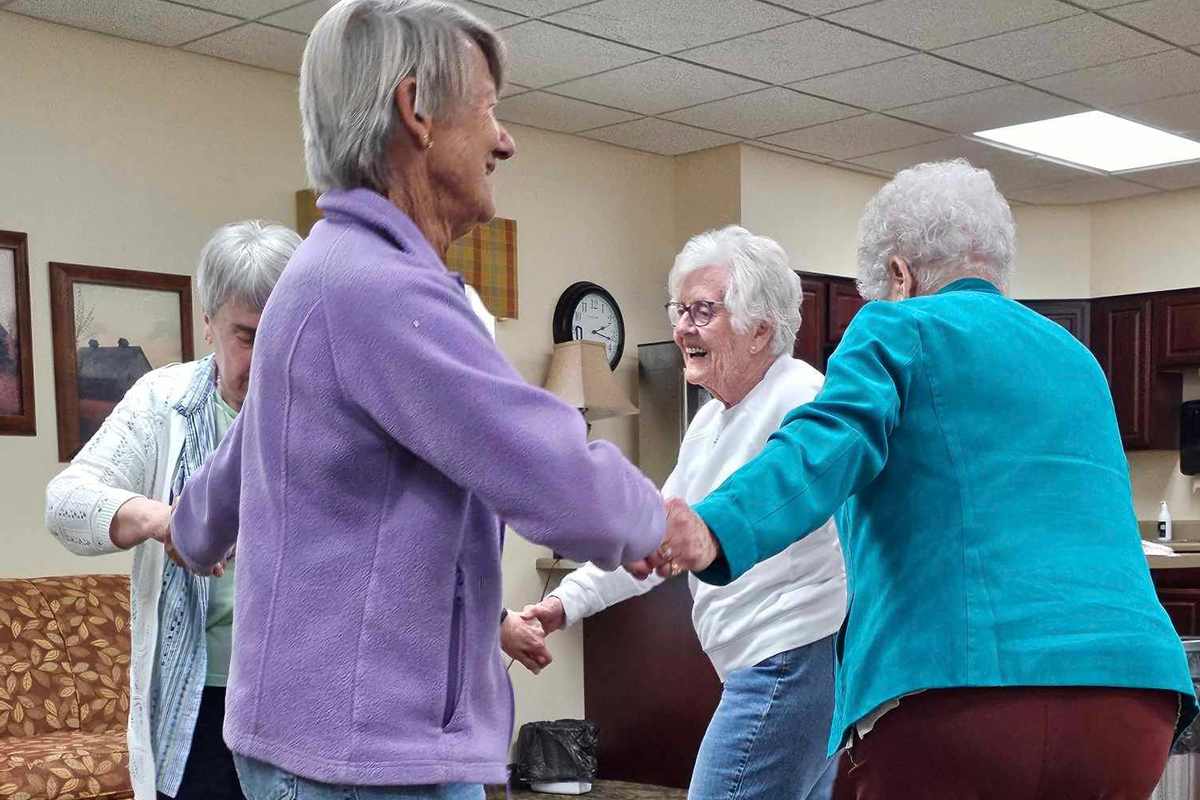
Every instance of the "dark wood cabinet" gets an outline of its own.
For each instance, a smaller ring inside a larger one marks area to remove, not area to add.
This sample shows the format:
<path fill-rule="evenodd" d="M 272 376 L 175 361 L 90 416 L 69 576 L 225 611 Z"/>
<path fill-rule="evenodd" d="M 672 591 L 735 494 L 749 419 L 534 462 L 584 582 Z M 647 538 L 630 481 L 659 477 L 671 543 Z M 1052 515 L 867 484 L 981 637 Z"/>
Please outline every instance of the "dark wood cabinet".
<path fill-rule="evenodd" d="M 840 341 L 853 318 L 857 313 L 867 302 L 859 295 L 856 284 L 852 281 L 847 280 L 829 283 L 828 341 L 835 344 Z"/>
<path fill-rule="evenodd" d="M 1180 636 L 1200 636 L 1200 568 L 1183 568 L 1181 569 L 1160 569 L 1151 571 L 1158 597 Z"/>
<path fill-rule="evenodd" d="M 802 280 L 801 324 L 796 336 L 792 356 L 801 359 L 819 370 L 824 371 L 825 324 L 828 290 L 827 283 L 809 278 Z"/>
<path fill-rule="evenodd" d="M 599 758 L 599 778 L 687 788 L 701 740 L 720 699 L 721 682 L 700 645 L 691 621 L 692 599 L 686 577 L 668 581 L 649 592 L 613 606 L 587 619 L 584 625 L 585 717 L 600 724 Z"/>
<path fill-rule="evenodd" d="M 1152 346 L 1153 297 L 1144 295 L 1098 299 L 1092 303 L 1092 349 L 1108 379 L 1123 443 L 1127 449 L 1174 449 L 1178 447 L 1178 408 L 1182 393 L 1182 377 L 1178 374 L 1165 373 L 1155 369 Z"/>
<path fill-rule="evenodd" d="M 1155 363 L 1159 369 L 1176 369 L 1200 366 L 1200 289 L 1181 292 L 1171 292 L 1155 296 L 1153 300 L 1154 327 L 1156 336 L 1155 347 Z"/>
<path fill-rule="evenodd" d="M 1090 347 L 1091 337 L 1091 300 L 1038 300 L 1036 301 L 1021 301 L 1024 305 L 1050 319 L 1063 327 L 1086 346 Z"/>

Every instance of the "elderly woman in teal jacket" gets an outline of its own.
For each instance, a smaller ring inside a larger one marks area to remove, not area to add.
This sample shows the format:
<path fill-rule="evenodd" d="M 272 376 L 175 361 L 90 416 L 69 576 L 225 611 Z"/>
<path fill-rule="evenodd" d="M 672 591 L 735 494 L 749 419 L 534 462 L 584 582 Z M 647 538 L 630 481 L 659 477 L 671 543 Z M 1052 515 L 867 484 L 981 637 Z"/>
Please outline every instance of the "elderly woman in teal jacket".
<path fill-rule="evenodd" d="M 1158 783 L 1174 735 L 1196 716 L 1197 707 L 1182 646 L 1154 591 L 1138 536 L 1127 466 L 1106 378 L 1090 352 L 1062 328 L 1006 297 L 1014 251 L 1012 214 L 987 172 L 960 161 L 920 165 L 896 175 L 868 204 L 859 232 L 860 292 L 873 301 L 858 313 L 828 367 L 824 389 L 814 401 L 791 412 L 762 452 L 693 509 L 671 500 L 668 538 L 654 557 L 629 567 L 634 574 L 695 570 L 706 583 L 726 584 L 817 528 L 836 510 L 848 574 L 848 615 L 836 642 L 839 670 L 830 752 L 849 745 L 858 800 L 1000 798 L 1004 800 L 1145 799 Z"/>

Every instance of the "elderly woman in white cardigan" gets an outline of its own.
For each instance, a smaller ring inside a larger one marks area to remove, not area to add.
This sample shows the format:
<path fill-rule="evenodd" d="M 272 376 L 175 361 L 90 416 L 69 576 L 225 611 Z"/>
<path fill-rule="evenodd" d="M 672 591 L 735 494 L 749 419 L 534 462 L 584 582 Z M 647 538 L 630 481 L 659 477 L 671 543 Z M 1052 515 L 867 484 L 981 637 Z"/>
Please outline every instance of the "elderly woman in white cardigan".
<path fill-rule="evenodd" d="M 169 526 L 171 501 L 189 474 L 213 451 L 245 401 L 258 320 L 271 291 L 301 239 L 294 231 L 274 223 L 243 221 L 219 228 L 201 252 L 196 275 L 206 339 L 214 353 L 198 361 L 161 367 L 141 377 L 72 462 L 47 488 L 46 521 L 51 532 L 68 550 L 81 555 L 98 555 L 132 548 L 130 702 L 128 737 L 131 777 L 137 800 L 173 797 L 179 800 L 243 800 L 231 754 L 222 740 L 225 688 L 229 664 L 234 601 L 232 573 L 218 567 L 211 576 L 195 576 L 171 563 L 162 544 Z"/>
<path fill-rule="evenodd" d="M 721 701 L 702 742 L 689 789 L 690 800 L 824 800 L 830 794 L 833 770 L 827 769 L 826 748 L 834 701 L 834 638 L 845 613 L 847 579 L 833 521 L 724 588 L 690 580 L 695 631 L 724 685 Z M 661 490 L 666 497 L 702 498 L 761 449 L 789 411 L 813 399 L 824 382 L 819 371 L 790 355 L 800 321 L 800 279 L 788 266 L 787 254 L 775 241 L 734 226 L 696 236 L 680 252 L 668 277 L 671 298 L 666 310 L 684 359 L 685 379 L 704 388 L 715 398 L 700 409 L 684 436 L 677 464 Z M 539 621 L 547 634 L 653 588 L 662 578 L 639 581 L 623 570 L 607 572 L 588 564 L 572 573 L 543 603 L 526 608 L 520 618 Z"/>

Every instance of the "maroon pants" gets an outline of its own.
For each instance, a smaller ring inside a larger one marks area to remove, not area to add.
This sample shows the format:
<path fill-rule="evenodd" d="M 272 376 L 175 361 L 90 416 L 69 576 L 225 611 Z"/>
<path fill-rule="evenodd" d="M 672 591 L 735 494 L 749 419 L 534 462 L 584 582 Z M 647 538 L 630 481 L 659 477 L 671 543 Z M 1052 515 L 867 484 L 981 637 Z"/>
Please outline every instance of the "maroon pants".
<path fill-rule="evenodd" d="M 1008 687 L 933 690 L 903 698 L 899 707 L 886 713 L 864 739 L 855 736 L 849 773 L 858 800 L 1147 800 L 1165 769 L 1177 717 L 1178 695 L 1167 691 L 1080 687 Z"/>

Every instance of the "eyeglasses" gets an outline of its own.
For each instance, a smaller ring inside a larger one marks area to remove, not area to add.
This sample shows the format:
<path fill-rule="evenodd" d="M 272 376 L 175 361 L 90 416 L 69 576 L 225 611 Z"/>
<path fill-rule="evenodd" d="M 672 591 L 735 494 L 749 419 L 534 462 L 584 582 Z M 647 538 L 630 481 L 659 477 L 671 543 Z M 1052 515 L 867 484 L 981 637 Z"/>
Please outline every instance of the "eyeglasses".
<path fill-rule="evenodd" d="M 672 327 L 676 326 L 685 313 L 689 316 L 693 324 L 698 327 L 705 327 L 712 319 L 714 306 L 723 306 L 724 302 L 705 300 L 696 300 L 689 304 L 685 304 L 675 301 L 667 302 L 664 307 L 667 313 L 668 320 Z"/>

